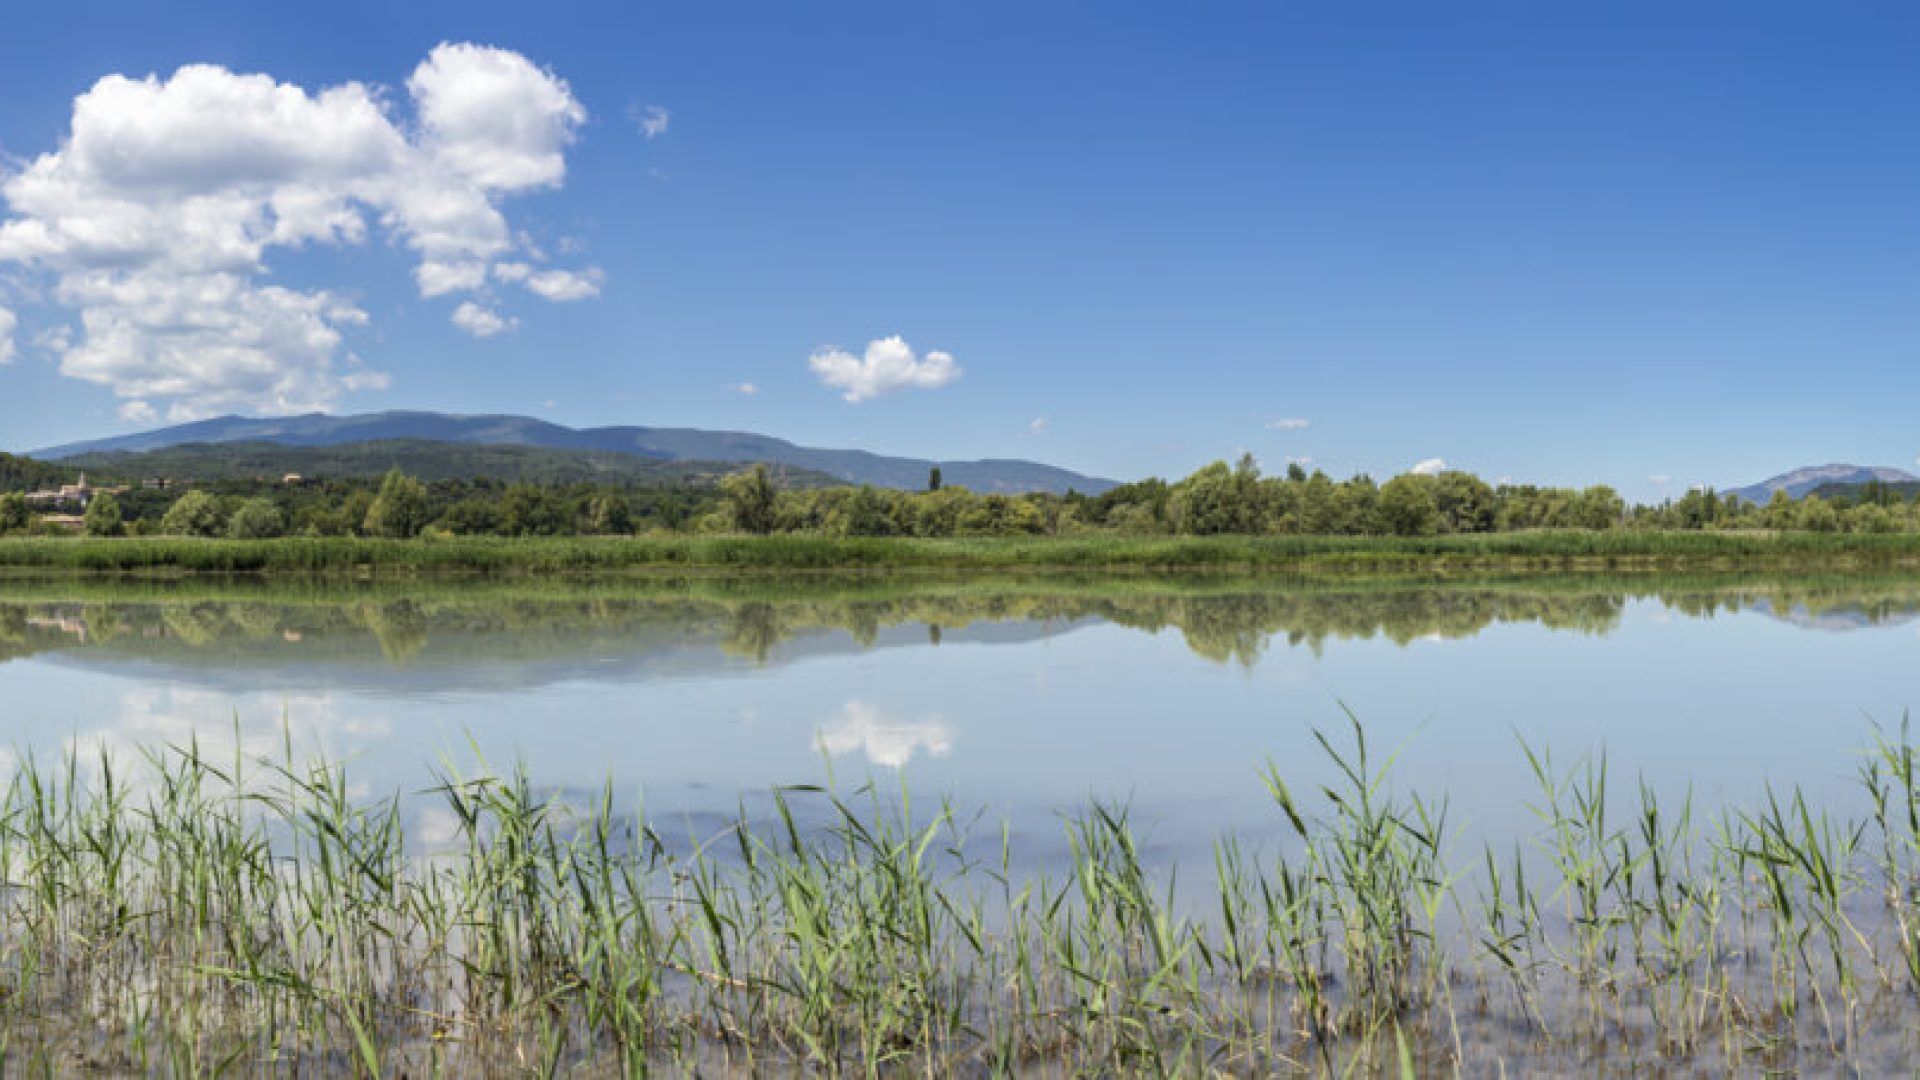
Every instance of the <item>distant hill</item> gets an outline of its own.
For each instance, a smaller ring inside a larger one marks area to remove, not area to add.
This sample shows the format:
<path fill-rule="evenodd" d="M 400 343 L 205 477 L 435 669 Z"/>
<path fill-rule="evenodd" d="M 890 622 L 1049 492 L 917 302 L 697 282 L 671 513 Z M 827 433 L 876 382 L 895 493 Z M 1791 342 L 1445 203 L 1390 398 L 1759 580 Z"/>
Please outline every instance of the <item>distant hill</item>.
<path fill-rule="evenodd" d="M 1877 481 L 1891 485 L 1920 482 L 1920 478 L 1896 468 L 1861 466 L 1846 464 L 1831 464 L 1803 468 L 1779 475 L 1757 484 L 1735 489 L 1724 494 L 1755 503 L 1767 503 L 1775 490 L 1785 490 L 1789 497 L 1797 499 L 1818 489 L 1854 487 Z"/>
<path fill-rule="evenodd" d="M 74 470 L 64 466 L 57 466 L 27 458 L 0 452 L 0 492 L 25 491 L 57 486 L 72 482 Z"/>
<path fill-rule="evenodd" d="M 93 472 L 96 477 L 117 477 L 132 480 L 159 477 L 185 482 L 207 482 L 283 476 L 293 472 L 309 478 L 336 479 L 378 477 L 394 467 L 423 480 L 470 480 L 484 477 L 498 481 L 555 484 L 586 482 L 624 486 L 674 486 L 711 480 L 739 468 L 737 463 L 670 460 L 608 451 L 566 450 L 507 444 L 472 444 L 411 439 L 385 439 L 326 446 L 289 446 L 266 442 L 191 443 L 143 451 L 88 452 L 63 459 L 62 465 Z M 789 486 L 826 486 L 839 481 L 819 472 L 783 469 L 782 481 Z"/>
<path fill-rule="evenodd" d="M 760 462 L 817 472 L 848 482 L 912 490 L 925 486 L 930 468 L 939 466 L 945 483 L 987 493 L 1064 492 L 1071 489 L 1094 495 L 1115 486 L 1114 482 L 1031 461 L 1012 459 L 945 461 L 884 456 L 863 451 L 803 447 L 774 437 L 751 433 L 628 426 L 575 429 L 529 417 L 505 415 L 464 416 L 426 412 L 396 411 L 348 416 L 317 414 L 279 418 L 224 417 L 124 436 L 58 446 L 34 452 L 33 457 L 64 463 L 84 455 L 159 449 L 187 444 L 265 443 L 308 448 L 394 439 L 480 445 L 518 445 L 560 450 L 611 452 L 669 461 Z"/>

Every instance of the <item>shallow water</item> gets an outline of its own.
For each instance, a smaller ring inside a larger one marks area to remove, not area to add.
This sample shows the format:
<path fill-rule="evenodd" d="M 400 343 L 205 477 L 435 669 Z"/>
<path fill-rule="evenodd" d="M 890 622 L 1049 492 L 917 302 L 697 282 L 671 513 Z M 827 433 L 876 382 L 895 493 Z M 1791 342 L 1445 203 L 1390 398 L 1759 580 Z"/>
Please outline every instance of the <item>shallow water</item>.
<path fill-rule="evenodd" d="M 1504 844 L 1528 835 L 1530 775 L 1516 739 L 1552 747 L 1558 760 L 1603 747 L 1619 773 L 1708 808 L 1795 784 L 1835 810 L 1852 811 L 1856 760 L 1874 721 L 1892 726 L 1920 696 L 1920 578 L 1660 578 L 1641 576 L 1426 582 L 1045 578 L 981 583 L 931 578 L 701 579 L 526 585 L 0 582 L 0 710 L 14 754 L 47 757 L 72 744 L 121 748 L 198 740 L 212 754 L 275 752 L 288 737 L 298 751 L 346 759 L 371 794 L 426 787 L 436 763 L 523 762 L 541 786 L 584 796 L 610 781 L 617 796 L 694 838 L 784 784 L 906 782 L 919 797 L 946 796 L 1012 825 L 1025 853 L 1044 860 L 1060 849 L 1057 815 L 1092 798 L 1127 801 L 1156 859 L 1205 860 L 1207 842 L 1226 831 L 1257 839 L 1280 825 L 1257 771 L 1269 760 L 1300 785 L 1328 774 L 1312 729 L 1342 730 L 1350 707 L 1379 748 L 1402 750 L 1394 771 L 1401 789 L 1446 796 L 1466 834 Z M 430 800 L 419 800 L 410 834 L 427 842 L 449 827 Z"/>

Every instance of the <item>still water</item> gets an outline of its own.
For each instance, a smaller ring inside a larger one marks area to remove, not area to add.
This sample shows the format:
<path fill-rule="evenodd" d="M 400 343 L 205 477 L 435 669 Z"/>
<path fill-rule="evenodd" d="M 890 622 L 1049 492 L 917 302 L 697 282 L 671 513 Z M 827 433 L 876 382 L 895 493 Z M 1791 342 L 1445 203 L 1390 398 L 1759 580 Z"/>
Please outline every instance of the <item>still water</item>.
<path fill-rule="evenodd" d="M 1557 760 L 1605 749 L 1617 774 L 1710 806 L 1797 784 L 1836 809 L 1854 810 L 1854 766 L 1875 722 L 1893 727 L 1920 697 L 1920 578 L 1658 578 L 1642 576 L 1348 584 L 1261 579 L 1067 578 L 963 582 L 932 578 L 702 579 L 502 585 L 0 582 L 0 713 L 13 757 L 198 742 L 210 753 L 321 754 L 344 761 L 369 795 L 421 791 L 439 768 L 523 765 L 557 797 L 585 797 L 609 783 L 619 799 L 693 839 L 745 808 L 752 814 L 775 785 L 880 782 L 981 810 L 992 831 L 1007 822 L 1026 854 L 1044 860 L 1059 849 L 1057 816 L 1096 798 L 1126 802 L 1157 858 L 1194 862 L 1217 834 L 1269 835 L 1280 825 L 1258 775 L 1268 761 L 1300 785 L 1328 775 L 1314 729 L 1345 738 L 1346 708 L 1362 719 L 1376 748 L 1401 750 L 1393 771 L 1400 789 L 1449 798 L 1455 823 L 1495 843 L 1526 835 L 1531 778 L 1517 740 L 1552 747 Z M 431 799 L 412 800 L 411 835 L 428 843 L 450 826 Z"/>

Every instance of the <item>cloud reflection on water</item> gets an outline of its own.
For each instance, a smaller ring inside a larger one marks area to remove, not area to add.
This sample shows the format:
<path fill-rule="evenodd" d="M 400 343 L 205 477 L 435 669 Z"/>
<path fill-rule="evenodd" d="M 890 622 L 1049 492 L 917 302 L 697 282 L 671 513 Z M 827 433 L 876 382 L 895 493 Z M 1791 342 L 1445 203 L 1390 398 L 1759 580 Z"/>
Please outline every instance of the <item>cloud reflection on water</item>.
<path fill-rule="evenodd" d="M 847 703 L 838 717 L 819 728 L 816 734 L 816 745 L 835 758 L 863 751 L 869 764 L 896 768 L 904 766 L 921 750 L 933 757 L 946 757 L 955 742 L 953 730 L 937 716 L 915 721 L 892 719 L 872 704 L 855 700 Z"/>

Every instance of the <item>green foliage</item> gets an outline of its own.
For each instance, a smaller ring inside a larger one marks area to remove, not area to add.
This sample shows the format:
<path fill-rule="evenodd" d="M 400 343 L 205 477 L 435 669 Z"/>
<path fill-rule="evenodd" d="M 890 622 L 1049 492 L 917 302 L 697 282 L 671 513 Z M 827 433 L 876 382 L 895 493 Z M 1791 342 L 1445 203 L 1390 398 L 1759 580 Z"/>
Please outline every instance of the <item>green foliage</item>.
<path fill-rule="evenodd" d="M 566 505 L 550 490 L 527 484 L 514 484 L 507 489 L 502 501 L 498 531 L 507 536 L 558 536 L 571 531 L 571 515 Z"/>
<path fill-rule="evenodd" d="M 26 491 L 57 487 L 74 481 L 74 468 L 64 465 L 53 465 L 30 458 L 0 452 L 0 493 Z"/>
<path fill-rule="evenodd" d="M 587 531 L 599 535 L 622 535 L 632 532 L 632 517 L 630 505 L 625 496 L 614 493 L 603 493 L 592 498 L 588 505 L 588 520 Z"/>
<path fill-rule="evenodd" d="M 1736 532 L 1765 529 L 1855 535 L 1920 533 L 1920 506 L 1900 484 L 1838 489 L 1796 500 L 1777 494 L 1764 507 L 1702 489 L 1656 506 L 1631 506 L 1605 484 L 1579 488 L 1502 483 L 1497 488 L 1464 471 L 1393 477 L 1380 484 L 1363 474 L 1342 481 L 1293 462 L 1282 475 L 1264 476 L 1250 455 L 1234 464 L 1216 461 L 1173 483 L 1153 477 L 1096 495 L 978 492 L 944 484 L 933 466 L 925 491 L 827 485 L 759 465 L 727 474 L 688 475 L 669 486 L 644 486 L 623 475 L 604 482 L 504 482 L 486 477 L 424 481 L 390 467 L 378 484 L 366 477 L 321 477 L 283 484 L 278 474 L 211 480 L 193 487 L 212 498 L 218 522 L 208 533 L 207 506 L 197 503 L 201 521 L 166 520 L 178 490 L 135 486 L 118 497 L 127 532 L 226 535 L 224 509 L 263 499 L 280 512 L 285 534 L 340 537 L 364 534 L 403 539 L 428 528 L 458 536 L 556 537 L 671 532 L 687 534 L 744 533 L 859 538 L 951 538 L 1052 536 L 1422 537 L 1559 530 Z M 30 506 L 15 498 L 0 504 L 0 531 L 31 529 Z M 18 472 L 38 463 L 0 458 Z M 196 453 L 217 454 L 220 447 L 198 447 Z"/>
<path fill-rule="evenodd" d="M 83 528 L 87 536 L 109 537 L 121 535 L 124 527 L 123 515 L 118 501 L 112 493 L 101 493 L 92 497 L 83 516 Z"/>
<path fill-rule="evenodd" d="M 229 522 L 228 535 L 235 540 L 252 540 L 273 538 L 285 535 L 286 522 L 279 508 L 270 499 L 256 498 L 242 503 L 234 512 Z"/>
<path fill-rule="evenodd" d="M 160 529 L 166 535 L 206 538 L 220 536 L 224 530 L 224 518 L 217 500 L 205 491 L 193 490 L 185 493 L 176 500 L 161 519 Z"/>
<path fill-rule="evenodd" d="M 422 483 L 395 468 L 388 473 L 366 514 L 363 529 L 368 535 L 393 539 L 404 539 L 417 536 L 430 520 L 427 492 Z"/>
<path fill-rule="evenodd" d="M 773 531 L 776 519 L 775 510 L 778 491 L 765 464 L 756 464 L 752 468 L 731 474 L 721 481 L 720 487 L 733 527 L 743 532 L 764 535 Z"/>
<path fill-rule="evenodd" d="M 31 515 L 25 496 L 16 492 L 0 493 L 0 534 L 22 530 L 26 527 Z"/>
<path fill-rule="evenodd" d="M 1392 478 L 1379 489 L 1376 509 L 1383 532 L 1400 536 L 1426 536 L 1436 532 L 1442 519 L 1436 494 L 1437 483 L 1430 477 L 1412 474 L 1406 474 Z"/>

